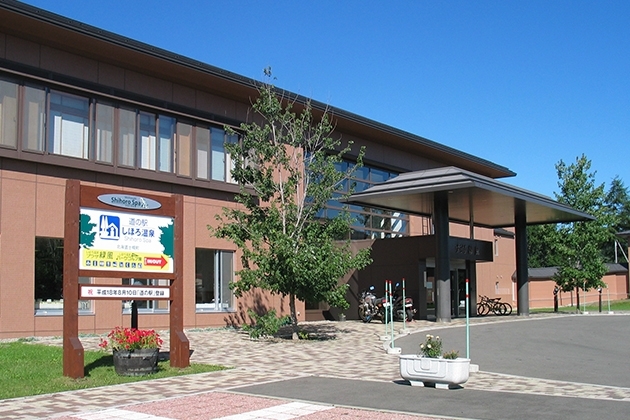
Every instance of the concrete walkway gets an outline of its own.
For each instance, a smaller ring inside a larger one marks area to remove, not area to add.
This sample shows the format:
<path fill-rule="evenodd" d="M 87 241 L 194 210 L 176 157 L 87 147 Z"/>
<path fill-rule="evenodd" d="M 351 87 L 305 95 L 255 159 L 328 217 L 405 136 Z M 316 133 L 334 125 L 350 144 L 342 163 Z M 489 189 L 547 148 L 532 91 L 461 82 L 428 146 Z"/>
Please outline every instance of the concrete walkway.
<path fill-rule="evenodd" d="M 480 365 L 480 372 L 473 373 L 463 389 L 447 391 L 409 387 L 400 378 L 397 356 L 384 351 L 385 325 L 378 323 L 364 324 L 356 321 L 304 323 L 301 327 L 320 339 L 294 342 L 290 340 L 253 341 L 244 333 L 230 329 L 186 330 L 193 352 L 190 362 L 220 364 L 234 368 L 229 370 L 91 389 L 0 401 L 0 419 L 63 418 L 69 419 L 124 418 L 170 419 L 179 418 L 304 418 L 310 420 L 330 418 L 417 419 L 420 414 L 428 418 L 537 418 L 561 418 L 571 409 L 573 419 L 587 418 L 596 409 L 606 410 L 604 418 L 626 418 L 630 407 L 630 386 L 600 381 L 561 379 L 561 375 L 527 375 L 526 371 L 510 372 L 502 368 L 504 362 L 495 364 L 481 345 L 485 343 L 516 360 L 531 351 L 514 340 L 542 329 L 548 342 L 541 342 L 540 353 L 562 351 L 571 358 L 574 352 L 597 350 L 597 339 L 586 350 L 578 343 L 569 351 L 554 331 L 600 331 L 608 325 L 619 342 L 610 346 L 629 349 L 627 338 L 630 327 L 630 317 L 621 315 L 605 316 L 594 315 L 572 316 L 534 315 L 530 317 L 488 317 L 470 319 L 478 358 L 471 361 Z M 397 339 L 394 344 L 414 354 L 426 331 L 439 332 L 445 341 L 445 349 L 456 348 L 465 356 L 465 347 L 447 340 L 449 334 L 462 339 L 464 319 L 456 319 L 448 325 L 418 320 L 405 326 L 396 322 Z M 98 337 L 81 338 L 85 348 L 97 349 Z M 43 338 L 35 341 L 52 345 L 61 345 L 60 338 Z M 610 368 L 628 373 L 627 358 Z M 535 415 L 536 407 L 548 407 L 547 414 L 555 413 L 557 417 Z M 512 401 L 513 407 L 520 407 L 518 413 L 505 414 L 506 402 Z M 583 363 L 582 370 L 596 372 L 597 364 Z M 277 406 L 278 412 L 258 411 Z M 367 414 L 359 409 L 377 410 Z M 305 407 L 289 405 L 297 401 Z M 622 417 L 616 417 L 617 413 L 627 413 Z"/>

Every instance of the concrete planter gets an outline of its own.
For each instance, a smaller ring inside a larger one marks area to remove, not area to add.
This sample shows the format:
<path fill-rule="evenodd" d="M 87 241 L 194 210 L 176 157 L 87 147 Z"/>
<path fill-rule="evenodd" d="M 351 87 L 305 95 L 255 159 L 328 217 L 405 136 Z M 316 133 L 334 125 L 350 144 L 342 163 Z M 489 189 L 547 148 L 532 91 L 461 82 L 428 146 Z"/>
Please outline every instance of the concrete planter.
<path fill-rule="evenodd" d="M 416 355 L 399 355 L 401 377 L 410 382 L 412 386 L 425 386 L 434 383 L 436 388 L 448 389 L 464 383 L 469 379 L 470 359 L 464 358 L 451 359 L 435 358 L 429 358 Z"/>

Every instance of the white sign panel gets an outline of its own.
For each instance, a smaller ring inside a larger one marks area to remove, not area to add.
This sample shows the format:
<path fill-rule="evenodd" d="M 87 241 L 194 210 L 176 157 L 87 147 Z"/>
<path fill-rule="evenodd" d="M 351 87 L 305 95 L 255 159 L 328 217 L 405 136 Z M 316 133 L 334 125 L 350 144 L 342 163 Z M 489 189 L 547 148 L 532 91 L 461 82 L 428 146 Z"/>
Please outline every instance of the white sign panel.
<path fill-rule="evenodd" d="M 136 213 L 125 213 L 100 209 L 80 208 L 80 214 L 79 269 L 84 270 L 117 271 L 127 271 L 149 273 L 174 273 L 174 219 L 170 217 L 147 215 Z"/>
<path fill-rule="evenodd" d="M 166 287 L 134 286 L 108 286 L 86 285 L 81 285 L 80 292 L 80 299 L 85 300 L 100 298 L 119 298 L 123 300 L 170 299 L 170 288 Z"/>

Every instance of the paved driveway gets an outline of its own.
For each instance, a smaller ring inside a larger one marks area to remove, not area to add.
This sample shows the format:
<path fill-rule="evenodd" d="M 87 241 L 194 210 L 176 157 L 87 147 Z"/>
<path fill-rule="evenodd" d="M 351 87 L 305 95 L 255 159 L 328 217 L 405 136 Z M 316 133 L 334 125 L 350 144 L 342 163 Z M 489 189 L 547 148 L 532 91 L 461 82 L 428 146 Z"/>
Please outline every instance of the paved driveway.
<path fill-rule="evenodd" d="M 470 350 L 471 362 L 478 365 L 481 371 L 572 382 L 625 387 L 630 389 L 630 317 L 617 315 L 578 315 L 569 317 L 527 319 L 522 321 L 500 322 L 470 325 Z M 464 326 L 455 328 L 437 329 L 430 332 L 443 338 L 443 350 L 458 349 L 461 357 L 466 355 L 466 336 Z M 396 340 L 396 346 L 401 347 L 404 353 L 417 353 L 420 344 L 424 339 L 426 333 L 418 333 Z"/>

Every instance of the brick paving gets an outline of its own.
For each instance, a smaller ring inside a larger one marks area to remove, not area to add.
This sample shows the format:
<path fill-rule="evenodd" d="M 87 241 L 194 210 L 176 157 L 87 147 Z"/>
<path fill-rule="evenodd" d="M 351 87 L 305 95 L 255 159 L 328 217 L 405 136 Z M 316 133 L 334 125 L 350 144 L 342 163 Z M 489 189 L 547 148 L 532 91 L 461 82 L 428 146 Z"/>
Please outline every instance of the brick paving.
<path fill-rule="evenodd" d="M 229 370 L 168 378 L 90 389 L 4 400 L 0 401 L 0 419 L 83 418 L 81 413 L 103 412 L 106 418 L 117 418 L 112 410 L 108 416 L 103 410 L 119 409 L 123 413 L 140 404 L 175 406 L 183 398 L 208 395 L 221 396 L 237 387 L 315 375 L 334 378 L 365 380 L 363 372 L 370 372 L 370 380 L 388 382 L 400 380 L 398 357 L 385 351 L 387 344 L 380 339 L 386 334 L 385 326 L 379 323 L 364 324 L 356 321 L 341 322 L 313 322 L 301 324 L 301 328 L 320 339 L 295 341 L 283 339 L 253 341 L 244 332 L 232 329 L 222 328 L 186 331 L 192 352 L 191 362 L 216 364 L 233 367 Z M 630 388 L 582 384 L 522 377 L 481 371 L 472 374 L 464 387 L 469 389 L 568 397 L 574 397 L 621 401 L 630 401 Z M 464 319 L 455 319 L 448 325 L 425 321 L 415 321 L 406 325 L 402 332 L 403 323 L 396 323 L 396 334 L 421 332 L 433 329 L 462 325 Z M 518 318 L 485 317 L 471 319 L 471 323 L 496 322 L 512 322 Z M 85 349 L 98 349 L 99 337 L 80 337 Z M 61 346 L 61 337 L 36 338 L 33 342 Z M 150 415 L 166 418 L 175 418 L 165 412 L 156 412 Z M 352 354 L 354 363 L 347 363 L 347 354 Z M 242 404 L 244 412 L 248 412 L 247 404 Z M 162 350 L 168 351 L 167 339 Z M 416 415 L 401 418 L 419 419 Z M 223 416 L 211 417 L 206 413 L 204 418 L 219 418 Z M 164 332 L 162 336 L 168 339 L 168 333 Z M 535 317 L 552 315 L 531 315 Z M 247 396 L 240 396 L 242 402 Z M 325 412 L 332 416 L 334 412 Z"/>

